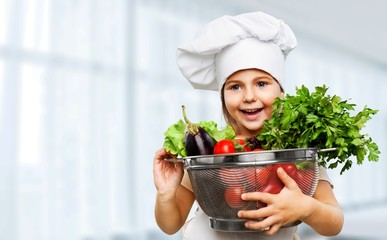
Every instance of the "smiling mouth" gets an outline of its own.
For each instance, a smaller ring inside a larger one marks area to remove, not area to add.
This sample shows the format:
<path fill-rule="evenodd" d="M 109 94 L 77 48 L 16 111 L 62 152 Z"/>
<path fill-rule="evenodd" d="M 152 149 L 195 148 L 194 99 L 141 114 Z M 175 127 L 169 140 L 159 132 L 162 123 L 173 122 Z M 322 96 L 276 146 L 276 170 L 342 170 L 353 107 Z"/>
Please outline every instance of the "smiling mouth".
<path fill-rule="evenodd" d="M 258 109 L 249 109 L 241 110 L 241 112 L 247 115 L 255 115 L 261 112 L 262 110 L 262 108 Z"/>

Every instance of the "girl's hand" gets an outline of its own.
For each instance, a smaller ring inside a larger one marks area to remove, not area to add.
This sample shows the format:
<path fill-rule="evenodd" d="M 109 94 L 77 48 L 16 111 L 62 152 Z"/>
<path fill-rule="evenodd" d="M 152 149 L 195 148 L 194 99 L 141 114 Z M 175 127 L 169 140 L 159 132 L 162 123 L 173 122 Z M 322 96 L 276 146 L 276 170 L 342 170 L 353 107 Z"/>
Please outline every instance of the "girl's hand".
<path fill-rule="evenodd" d="M 311 198 L 303 193 L 294 180 L 280 167 L 277 171 L 277 175 L 285 185 L 279 194 L 274 194 L 259 192 L 242 193 L 242 199 L 249 201 L 260 201 L 266 203 L 268 206 L 255 210 L 240 210 L 237 217 L 252 219 L 264 219 L 262 220 L 249 220 L 244 224 L 248 228 L 256 230 L 265 230 L 265 234 L 269 235 L 273 235 L 279 231 L 280 227 L 293 223 L 298 220 L 308 216 L 308 212 Z"/>
<path fill-rule="evenodd" d="M 153 170 L 154 182 L 157 190 L 159 194 L 167 196 L 174 196 L 180 184 L 184 174 L 183 163 L 177 163 L 165 161 L 164 159 L 173 157 L 163 149 L 156 151 L 154 159 Z"/>

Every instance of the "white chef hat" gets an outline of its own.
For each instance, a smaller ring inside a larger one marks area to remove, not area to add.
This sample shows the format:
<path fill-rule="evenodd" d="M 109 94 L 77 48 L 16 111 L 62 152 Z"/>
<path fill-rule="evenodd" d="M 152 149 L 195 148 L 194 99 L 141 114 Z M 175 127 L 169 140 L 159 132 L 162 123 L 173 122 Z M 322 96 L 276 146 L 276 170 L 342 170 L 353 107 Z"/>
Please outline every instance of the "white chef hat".
<path fill-rule="evenodd" d="M 254 12 L 233 16 L 223 16 L 207 24 L 197 35 L 194 40 L 177 48 L 177 63 L 183 75 L 191 84 L 194 88 L 210 90 L 221 90 L 227 78 L 236 71 L 244 69 L 256 68 L 265 71 L 274 77 L 280 84 L 284 81 L 285 75 L 285 59 L 288 53 L 297 46 L 297 42 L 293 32 L 288 25 L 281 20 L 262 12 Z"/>

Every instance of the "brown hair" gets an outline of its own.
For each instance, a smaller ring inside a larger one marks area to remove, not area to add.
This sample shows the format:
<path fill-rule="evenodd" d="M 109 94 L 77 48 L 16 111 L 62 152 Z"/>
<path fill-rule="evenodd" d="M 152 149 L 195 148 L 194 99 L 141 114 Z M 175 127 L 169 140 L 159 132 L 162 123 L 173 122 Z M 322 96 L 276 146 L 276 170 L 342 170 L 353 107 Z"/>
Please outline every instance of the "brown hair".
<path fill-rule="evenodd" d="M 236 122 L 229 113 L 226 106 L 225 102 L 224 93 L 224 86 L 225 86 L 224 84 L 221 90 L 221 96 L 222 110 L 223 116 L 227 124 L 231 126 L 235 131 L 236 128 Z"/>

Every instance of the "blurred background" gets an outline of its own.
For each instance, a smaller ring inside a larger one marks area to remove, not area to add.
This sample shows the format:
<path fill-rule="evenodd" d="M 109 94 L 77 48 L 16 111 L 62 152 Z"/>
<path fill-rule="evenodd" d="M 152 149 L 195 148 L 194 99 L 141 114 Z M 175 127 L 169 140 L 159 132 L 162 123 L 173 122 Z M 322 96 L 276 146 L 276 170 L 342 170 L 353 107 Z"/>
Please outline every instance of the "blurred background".
<path fill-rule="evenodd" d="M 213 120 L 224 126 L 218 93 L 194 90 L 182 76 L 175 63 L 175 48 L 191 39 L 202 24 L 221 16 L 261 10 L 285 20 L 295 32 L 299 45 L 288 57 L 286 91 L 291 94 L 301 84 L 311 87 L 326 84 L 330 92 L 357 104 L 359 110 L 366 105 L 380 111 L 369 123 L 365 130 L 379 146 L 381 153 L 379 162 L 354 166 L 342 175 L 336 169 L 328 172 L 335 186 L 334 191 L 344 210 L 346 221 L 342 233 L 334 239 L 387 239 L 387 165 L 386 161 L 387 123 L 387 111 L 385 97 L 387 89 L 387 32 L 384 25 L 387 21 L 387 3 L 380 0 L 359 1 L 255 0 L 234 1 L 228 0 L 199 0 L 193 1 L 161 0 L 0 0 L 0 238 L 10 240 L 145 240 L 180 239 L 180 233 L 170 236 L 164 234 L 156 226 L 153 215 L 155 192 L 152 173 L 153 154 L 162 146 L 164 130 L 181 118 L 180 106 L 184 103 L 191 121 Z M 329 239 L 316 236 L 307 226 L 301 225 L 298 232 L 303 239 Z"/>

